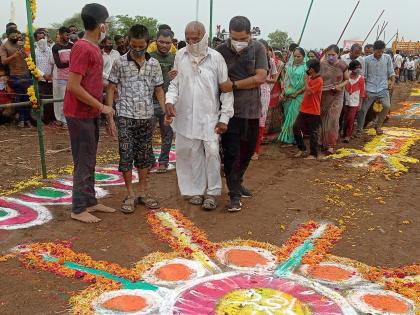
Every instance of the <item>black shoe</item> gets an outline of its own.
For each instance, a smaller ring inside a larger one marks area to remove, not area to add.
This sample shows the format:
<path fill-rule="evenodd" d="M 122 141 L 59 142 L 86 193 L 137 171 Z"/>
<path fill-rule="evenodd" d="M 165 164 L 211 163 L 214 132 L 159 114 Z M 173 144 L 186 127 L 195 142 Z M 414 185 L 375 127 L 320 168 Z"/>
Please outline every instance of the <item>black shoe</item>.
<path fill-rule="evenodd" d="M 244 198 L 252 198 L 253 196 L 253 195 L 248 189 L 243 186 L 241 186 L 241 196 Z"/>
<path fill-rule="evenodd" d="M 228 206 L 228 212 L 237 212 L 241 211 L 241 207 L 242 205 L 239 199 L 231 199 L 230 204 Z"/>

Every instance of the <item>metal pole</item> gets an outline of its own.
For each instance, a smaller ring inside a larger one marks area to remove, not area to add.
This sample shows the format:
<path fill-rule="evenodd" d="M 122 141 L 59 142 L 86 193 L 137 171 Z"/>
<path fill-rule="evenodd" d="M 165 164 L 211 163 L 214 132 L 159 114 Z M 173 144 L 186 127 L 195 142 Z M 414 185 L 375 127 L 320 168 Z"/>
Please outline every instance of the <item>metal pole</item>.
<path fill-rule="evenodd" d="M 213 0 L 210 0 L 210 20 L 209 33 L 210 43 L 211 43 L 213 36 L 213 28 L 212 30 L 213 26 Z"/>
<path fill-rule="evenodd" d="M 388 21 L 384 26 L 380 33 L 379 34 L 378 38 L 376 39 L 379 40 L 382 34 L 385 30 L 388 24 Z"/>
<path fill-rule="evenodd" d="M 42 176 L 45 180 L 47 177 L 47 173 L 45 156 L 45 152 L 43 130 L 43 124 L 41 118 L 41 110 L 42 106 L 38 106 L 36 110 L 35 109 L 37 127 L 40 155 L 42 174 Z M 28 34 L 30 42 L 31 54 L 34 63 L 36 64 L 35 47 L 33 31 L 33 24 L 32 13 L 30 4 L 30 0 L 26 0 L 27 21 L 28 27 Z M 35 92 L 36 97 L 39 104 L 40 102 L 39 92 L 38 85 L 38 81 L 33 76 L 33 84 Z"/>
<path fill-rule="evenodd" d="M 196 21 L 200 20 L 198 19 L 199 13 L 199 6 L 200 0 L 196 0 Z"/>
<path fill-rule="evenodd" d="M 376 40 L 378 40 L 382 32 L 383 28 L 385 24 L 385 21 L 383 21 L 383 23 L 381 27 L 378 25 L 377 30 L 377 35 Z"/>
<path fill-rule="evenodd" d="M 352 19 L 354 14 L 358 7 L 360 3 L 360 0 L 359 0 L 356 5 L 350 17 L 347 22 L 347 23 L 344 28 L 337 42 L 337 45 L 339 45 L 339 43 L 341 40 L 349 24 Z"/>
<path fill-rule="evenodd" d="M 12 107 L 13 108 L 26 107 L 31 105 L 32 103 L 29 101 L 25 101 L 27 102 L 10 103 L 4 104 L 0 104 L 0 109 L 4 109 Z M 42 99 L 39 101 L 41 107 L 48 104 L 52 104 L 56 102 L 62 102 L 65 100 L 62 98 L 59 98 L 55 99 Z"/>
<path fill-rule="evenodd" d="M 379 21 L 385 11 L 386 10 L 383 10 L 374 24 L 367 35 L 362 44 L 362 47 L 366 41 L 375 27 L 376 25 Z"/>
<path fill-rule="evenodd" d="M 395 33 L 393 37 L 387 42 L 386 46 L 388 46 L 389 43 L 397 36 L 398 32 L 396 33 Z"/>
<path fill-rule="evenodd" d="M 306 28 L 307 22 L 312 8 L 314 0 L 311 0 L 311 2 L 305 19 L 304 26 L 303 26 L 301 34 L 299 40 L 297 44 L 300 46 L 301 41 L 305 30 Z"/>

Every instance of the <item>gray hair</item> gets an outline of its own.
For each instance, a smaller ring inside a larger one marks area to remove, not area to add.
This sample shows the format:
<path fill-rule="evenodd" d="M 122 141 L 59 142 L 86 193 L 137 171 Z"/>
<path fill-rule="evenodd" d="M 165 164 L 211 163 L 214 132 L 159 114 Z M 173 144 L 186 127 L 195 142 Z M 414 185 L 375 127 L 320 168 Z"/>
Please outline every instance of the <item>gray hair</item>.
<path fill-rule="evenodd" d="M 203 36 L 206 34 L 206 30 L 204 24 L 198 21 L 193 21 L 189 23 L 188 23 L 186 27 L 185 32 L 190 31 L 197 32 L 201 35 Z"/>
<path fill-rule="evenodd" d="M 351 46 L 351 51 L 360 50 L 362 50 L 363 49 L 361 45 L 358 43 L 356 43 Z"/>

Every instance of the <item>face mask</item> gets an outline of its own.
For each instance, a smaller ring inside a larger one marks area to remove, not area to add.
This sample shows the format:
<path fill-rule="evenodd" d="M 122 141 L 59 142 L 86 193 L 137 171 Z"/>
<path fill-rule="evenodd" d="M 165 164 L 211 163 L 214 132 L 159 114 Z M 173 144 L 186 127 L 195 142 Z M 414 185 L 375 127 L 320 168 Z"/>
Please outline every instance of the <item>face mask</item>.
<path fill-rule="evenodd" d="M 195 44 L 189 44 L 187 43 L 186 49 L 188 53 L 189 53 L 194 57 L 202 57 L 206 55 L 208 46 L 208 38 L 207 34 L 205 34 L 200 42 L 199 42 Z"/>
<path fill-rule="evenodd" d="M 6 88 L 6 82 L 0 81 L 0 90 L 5 90 Z"/>
<path fill-rule="evenodd" d="M 354 75 L 358 75 L 361 74 L 361 70 L 359 69 L 355 69 L 357 70 L 353 70 L 352 72 Z"/>
<path fill-rule="evenodd" d="M 249 46 L 249 42 L 241 42 L 233 40 L 231 40 L 231 43 L 233 47 L 234 47 L 237 52 L 239 52 L 243 50 L 244 49 Z"/>
<path fill-rule="evenodd" d="M 47 47 L 48 47 L 48 43 L 47 39 L 43 38 L 45 39 L 40 39 L 37 43 L 37 47 L 42 51 L 46 51 Z"/>
<path fill-rule="evenodd" d="M 98 42 L 100 43 L 104 40 L 106 36 L 106 32 L 103 32 L 101 31 L 100 37 Z M 103 26 L 105 29 L 105 24 L 101 24 L 100 28 L 101 26 L 101 30 Z"/>
<path fill-rule="evenodd" d="M 328 62 L 331 63 L 335 63 L 338 59 L 338 57 L 336 56 L 328 56 Z"/>
<path fill-rule="evenodd" d="M 148 49 L 139 50 L 135 50 L 131 48 L 131 52 L 132 54 L 135 58 L 139 58 L 143 57 L 146 53 L 146 50 Z"/>

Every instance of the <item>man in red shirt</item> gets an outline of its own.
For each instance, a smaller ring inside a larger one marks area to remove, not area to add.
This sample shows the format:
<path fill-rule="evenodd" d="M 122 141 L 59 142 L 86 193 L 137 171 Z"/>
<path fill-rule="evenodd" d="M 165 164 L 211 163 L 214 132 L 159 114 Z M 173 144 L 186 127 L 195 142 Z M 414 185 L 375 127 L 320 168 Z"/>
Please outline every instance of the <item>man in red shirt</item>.
<path fill-rule="evenodd" d="M 322 77 L 319 75 L 320 67 L 320 62 L 316 59 L 312 59 L 307 62 L 308 71 L 305 80 L 305 88 L 304 97 L 302 101 L 301 108 L 293 129 L 296 143 L 300 151 L 296 155 L 295 157 L 301 157 L 306 150 L 303 138 L 303 133 L 309 134 L 310 138 L 310 154 L 306 159 L 317 159 L 318 153 L 317 151 L 318 147 L 318 129 L 321 121 L 320 116 L 320 106 L 322 93 L 323 81 Z"/>
<path fill-rule="evenodd" d="M 85 6 L 82 10 L 81 15 L 86 32 L 83 39 L 78 41 L 73 47 L 70 56 L 70 71 L 67 88 L 64 100 L 64 113 L 68 124 L 74 165 L 73 185 L 72 218 L 85 223 L 95 223 L 101 220 L 90 213 L 93 212 L 114 212 L 114 209 L 98 204 L 94 190 L 97 146 L 99 138 L 99 117 L 101 113 L 107 114 L 107 119 L 113 119 L 114 111 L 111 107 L 102 104 L 103 92 L 103 82 L 102 78 L 103 68 L 103 58 L 98 45 L 106 35 L 106 21 L 109 16 L 107 9 L 102 5 L 93 3 Z"/>

